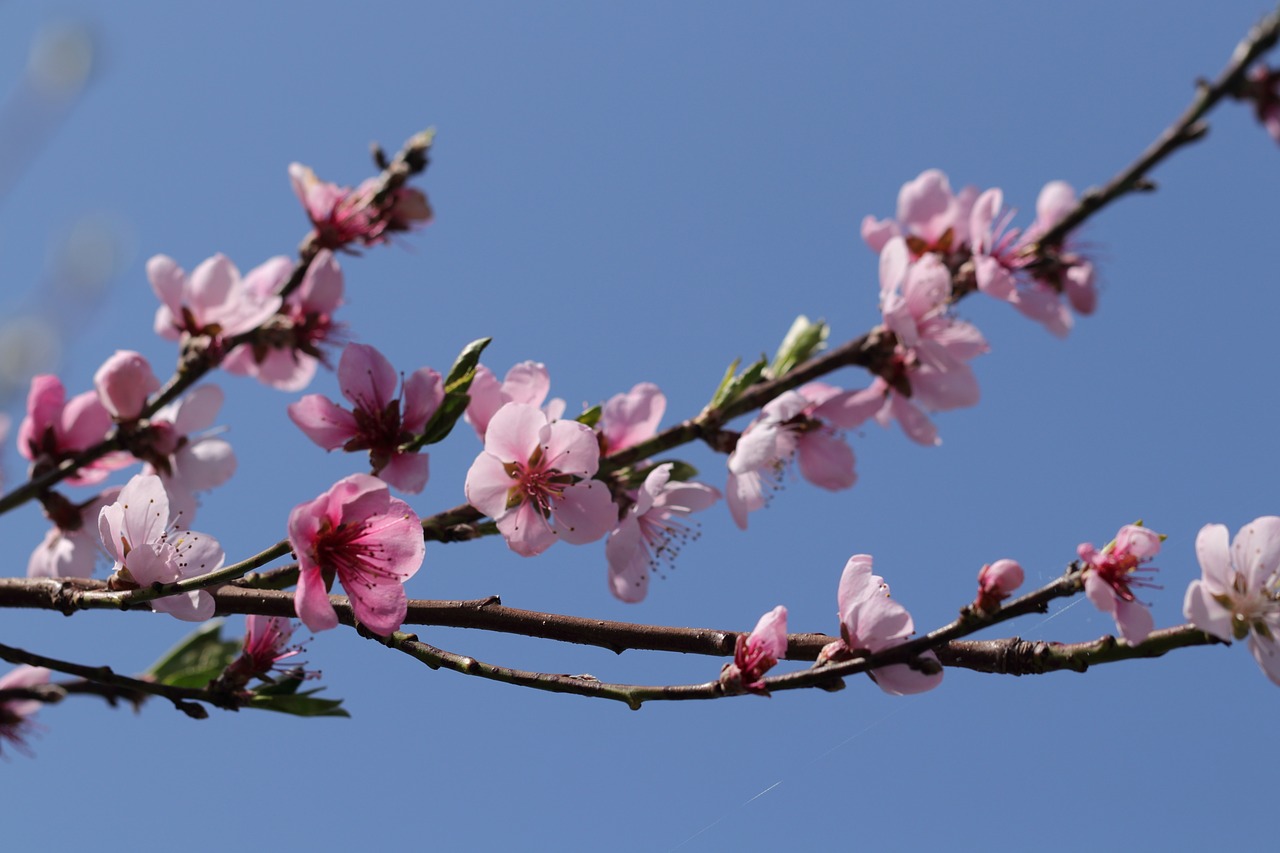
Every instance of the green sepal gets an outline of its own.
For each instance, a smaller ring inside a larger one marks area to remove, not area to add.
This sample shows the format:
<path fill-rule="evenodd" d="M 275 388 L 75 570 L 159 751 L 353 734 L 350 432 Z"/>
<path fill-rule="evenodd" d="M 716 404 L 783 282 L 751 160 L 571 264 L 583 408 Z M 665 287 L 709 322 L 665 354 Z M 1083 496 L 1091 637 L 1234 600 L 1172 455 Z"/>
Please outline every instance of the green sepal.
<path fill-rule="evenodd" d="M 735 400 L 750 386 L 760 381 L 768 361 L 763 355 L 740 374 L 734 375 L 741 359 L 735 359 L 729 367 L 719 385 L 709 405 L 713 409 L 729 405 Z"/>
<path fill-rule="evenodd" d="M 240 640 L 224 640 L 219 636 L 224 620 L 219 619 L 208 622 L 182 640 L 148 669 L 147 673 L 155 682 L 171 686 L 193 688 L 202 688 L 219 676 L 226 667 L 237 657 L 243 645 Z"/>
<path fill-rule="evenodd" d="M 787 333 L 766 373 L 769 378 L 776 379 L 786 375 L 798 365 L 806 361 L 817 352 L 825 349 L 830 330 L 829 326 L 823 321 L 812 322 L 804 315 L 800 315 L 795 320 Z"/>
<path fill-rule="evenodd" d="M 445 397 L 424 428 L 422 435 L 408 446 L 406 450 L 417 450 L 424 446 L 440 442 L 450 434 L 459 419 L 463 414 L 470 400 L 468 392 L 482 353 L 493 338 L 482 338 L 468 344 L 460 353 L 446 377 L 444 385 Z"/>
<path fill-rule="evenodd" d="M 580 423 L 593 428 L 599 421 L 602 415 L 602 406 L 598 404 L 586 410 L 574 419 Z"/>

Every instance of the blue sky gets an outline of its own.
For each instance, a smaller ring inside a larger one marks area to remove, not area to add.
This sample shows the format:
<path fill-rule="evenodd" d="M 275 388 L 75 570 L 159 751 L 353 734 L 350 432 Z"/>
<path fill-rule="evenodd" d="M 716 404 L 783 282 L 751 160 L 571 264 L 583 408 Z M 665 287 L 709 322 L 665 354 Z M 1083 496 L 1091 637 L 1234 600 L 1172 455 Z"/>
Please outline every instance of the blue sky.
<path fill-rule="evenodd" d="M 841 341 L 878 323 L 876 260 L 857 235 L 863 214 L 891 215 L 900 184 L 935 166 L 957 185 L 1000 186 L 1025 225 L 1044 182 L 1101 183 L 1134 158 L 1188 103 L 1196 77 L 1213 77 L 1266 4 L 995 4 L 734 4 L 386 4 L 0 4 L 0 82 L 17 85 L 32 41 L 53 21 L 88 25 L 96 47 L 93 78 L 0 200 L 4 317 L 39 310 L 65 330 L 58 372 L 74 393 L 115 348 L 139 349 L 161 370 L 176 352 L 151 332 L 155 303 L 142 268 L 161 252 L 188 268 L 221 251 L 245 270 L 294 248 L 307 229 L 285 173 L 295 159 L 342 184 L 365 178 L 370 140 L 393 147 L 428 124 L 440 132 L 425 187 L 439 218 L 424 232 L 345 262 L 350 337 L 377 345 L 398 368 L 445 367 L 468 340 L 493 336 L 485 361 L 500 372 L 524 358 L 547 363 L 556 396 L 593 404 L 646 379 L 665 389 L 669 424 L 700 410 L 729 360 L 772 350 L 797 313 L 826 318 Z M 155 702 L 136 715 L 81 698 L 43 711 L 35 758 L 5 762 L 10 814 L 49 815 L 54 801 L 77 820 L 10 822 L 11 843 L 103 844 L 103 814 L 143 848 L 223 849 L 230 838 L 325 849 L 354 844 L 474 849 L 728 850 L 831 845 L 868 849 L 1166 849 L 1267 844 L 1274 746 L 1265 722 L 1280 698 L 1242 648 L 1191 649 L 1163 660 L 1020 680 L 953 671 L 933 694 L 898 700 L 855 678 L 846 690 L 641 709 L 522 690 L 425 668 L 340 630 L 315 637 L 307 656 L 354 718 L 310 721 L 245 711 L 195 722 Z M 1178 624 L 1199 528 L 1278 512 L 1273 366 L 1280 291 L 1273 250 L 1280 151 L 1241 105 L 1223 105 L 1207 138 L 1158 169 L 1158 193 L 1127 199 L 1091 221 L 1081 236 L 1101 270 L 1101 307 L 1063 342 L 995 302 L 966 301 L 960 313 L 985 331 L 993 350 L 975 364 L 984 397 L 979 407 L 938 416 L 943 446 L 927 450 L 873 424 L 852 435 L 861 482 L 834 496 L 794 478 L 742 535 L 721 505 L 703 515 L 701 537 L 638 607 L 615 602 L 606 591 L 603 546 L 560 547 L 529 561 L 498 541 L 432 546 L 407 592 L 418 599 L 500 596 L 511 606 L 611 619 L 743 629 L 777 603 L 790 608 L 792 630 L 837 631 L 835 589 L 846 558 L 866 551 L 922 629 L 945 623 L 972 597 L 977 568 L 1001 556 L 1019 559 L 1033 584 L 1058 575 L 1083 540 L 1101 544 L 1137 517 L 1168 537 L 1151 601 L 1158 626 Z M 288 511 L 363 463 L 319 451 L 285 417 L 289 395 L 219 376 L 240 471 L 226 488 L 205 497 L 198 523 L 238 559 L 282 538 Z M 142 670 L 188 629 L 162 615 L 9 612 L 0 641 L 125 672 Z M 587 649 L 426 627 L 425 641 L 499 664 L 644 683 L 707 681 L 722 661 Z M 115 259 L 100 302 L 54 290 L 77 222 L 106 229 Z M 432 482 L 411 503 L 423 515 L 457 504 L 478 445 L 466 428 L 432 451 Z M 1009 626 L 1020 636 L 1075 642 L 1113 631 L 1112 621 L 1082 601 Z M 0 520 L 15 576 L 45 527 L 29 507 Z M 696 447 L 686 457 L 722 488 L 724 461 Z M 9 483 L 23 474 L 11 443 L 2 458 Z M 337 396 L 335 376 L 323 373 L 309 390 Z M 848 370 L 833 379 L 860 388 L 868 377 Z"/>

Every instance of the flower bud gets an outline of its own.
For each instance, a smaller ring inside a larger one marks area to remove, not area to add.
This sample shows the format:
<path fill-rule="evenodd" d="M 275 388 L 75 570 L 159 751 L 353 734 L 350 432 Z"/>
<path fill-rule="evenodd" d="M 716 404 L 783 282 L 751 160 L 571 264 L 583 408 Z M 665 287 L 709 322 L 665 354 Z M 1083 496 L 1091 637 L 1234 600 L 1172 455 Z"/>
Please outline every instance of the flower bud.
<path fill-rule="evenodd" d="M 146 359 L 137 352 L 118 350 L 97 371 L 94 378 L 95 386 L 102 404 L 118 422 L 134 420 L 140 416 L 149 395 L 159 389 L 160 383 Z"/>
<path fill-rule="evenodd" d="M 979 592 L 974 604 L 975 609 L 982 611 L 991 611 L 999 608 L 1000 602 L 1008 598 L 1013 591 L 1020 587 L 1024 580 L 1023 568 L 1016 561 L 1009 559 L 1002 559 L 990 564 L 984 565 L 978 574 Z"/>

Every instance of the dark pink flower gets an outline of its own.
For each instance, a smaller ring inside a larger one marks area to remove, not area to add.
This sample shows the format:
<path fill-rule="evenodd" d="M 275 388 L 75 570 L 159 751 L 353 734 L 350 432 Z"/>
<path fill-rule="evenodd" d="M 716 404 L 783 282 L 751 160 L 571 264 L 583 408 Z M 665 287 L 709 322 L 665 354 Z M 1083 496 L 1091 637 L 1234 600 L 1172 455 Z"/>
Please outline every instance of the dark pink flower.
<path fill-rule="evenodd" d="M 33 378 L 27 402 L 27 413 L 19 427 L 17 442 L 20 454 L 33 462 L 33 469 L 51 466 L 103 440 L 112 427 L 112 418 L 95 391 L 85 392 L 67 401 L 63 384 L 55 375 L 40 375 Z M 68 483 L 81 485 L 100 482 L 109 472 L 130 465 L 134 459 L 127 454 L 111 453 L 80 469 L 77 475 L 68 478 Z"/>
<path fill-rule="evenodd" d="M 319 180 L 310 168 L 294 162 L 289 168 L 289 176 L 294 190 L 314 226 L 312 241 L 318 248 L 340 250 L 357 241 L 367 246 L 385 242 L 390 234 L 429 224 L 434 215 L 425 196 L 419 189 L 403 187 L 396 190 L 380 202 L 374 198 L 380 182 L 377 178 L 367 180 L 354 190 Z"/>
<path fill-rule="evenodd" d="M 545 413 L 529 403 L 507 403 L 493 417 L 486 432 L 485 448 L 468 471 L 465 486 L 467 499 L 477 510 L 493 518 L 511 549 L 524 556 L 536 556 L 560 538 L 574 545 L 597 541 L 614 527 L 618 515 L 607 485 L 592 478 L 598 469 L 599 447 L 594 431 L 575 420 L 549 422 Z"/>
<path fill-rule="evenodd" d="M 10 746 L 27 755 L 31 754 L 25 741 L 36 726 L 30 719 L 43 703 L 36 699 L 14 699 L 0 701 L 0 742 L 8 742 Z M 46 668 L 21 665 L 0 677 L 0 690 L 38 687 L 49 683 L 50 671 Z"/>
<path fill-rule="evenodd" d="M 827 645 L 820 653 L 819 663 L 836 662 L 882 651 L 901 644 L 914 632 L 913 620 L 904 607 L 890 598 L 889 588 L 882 577 L 872 574 L 872 556 L 863 554 L 851 557 L 842 574 L 838 592 L 841 639 Z M 923 666 L 919 669 L 907 664 L 895 664 L 875 669 L 869 675 L 883 691 L 896 695 L 907 695 L 931 690 L 941 682 L 943 674 L 935 653 L 928 651 L 917 659 Z"/>
<path fill-rule="evenodd" d="M 309 395 L 288 406 L 289 417 L 317 444 L 329 451 L 340 447 L 349 452 L 368 450 L 374 474 L 397 488 L 410 493 L 420 492 L 427 482 L 429 471 L 427 453 L 403 453 L 400 448 L 418 436 L 444 399 L 443 379 L 435 370 L 423 367 L 404 380 L 400 392 L 396 393 L 398 375 L 382 354 L 370 345 L 350 344 L 339 361 L 338 376 L 343 396 L 353 405 L 352 410 L 344 409 L 320 394 Z"/>
<path fill-rule="evenodd" d="M 735 646 L 734 662 L 723 666 L 719 680 L 728 692 L 745 691 L 767 696 L 768 692 L 763 682 L 764 674 L 786 656 L 787 644 L 787 609 L 780 605 L 762 616 L 749 636 L 738 635 Z"/>
<path fill-rule="evenodd" d="M 1153 618 L 1147 607 L 1136 599 L 1133 587 L 1160 588 L 1150 581 L 1149 574 L 1157 570 L 1153 567 L 1141 568 L 1143 564 L 1154 558 L 1160 549 L 1163 536 L 1139 525 L 1125 525 L 1114 540 L 1099 551 L 1090 543 L 1081 543 L 1076 550 L 1086 565 L 1084 584 L 1087 597 L 1100 610 L 1113 615 L 1121 638 L 1131 644 L 1141 643 L 1154 628 Z"/>
<path fill-rule="evenodd" d="M 345 478 L 314 500 L 296 506 L 290 515 L 288 525 L 290 543 L 299 561 L 299 576 L 295 604 L 298 616 L 313 632 L 335 628 L 339 621 L 327 594 L 336 577 L 349 597 L 356 618 L 373 632 L 384 637 L 401 627 L 408 608 L 403 583 L 420 569 L 425 549 L 420 519 L 406 503 L 390 496 L 386 483 L 369 475 L 357 474 Z"/>
<path fill-rule="evenodd" d="M 241 652 L 224 670 L 219 679 L 221 686 L 234 691 L 243 690 L 250 680 L 257 678 L 266 681 L 275 681 L 273 674 L 284 677 L 299 675 L 304 678 L 317 677 L 315 673 L 303 673 L 296 663 L 282 664 L 287 661 L 292 661 L 303 652 L 301 646 L 288 644 L 294 632 L 294 623 L 287 618 L 256 615 L 247 615 L 246 620 L 246 632 Z"/>
<path fill-rule="evenodd" d="M 1257 119 L 1276 142 L 1280 144 L 1280 71 L 1271 69 L 1263 63 L 1258 63 L 1251 68 L 1247 76 L 1246 96 L 1253 100 Z"/>

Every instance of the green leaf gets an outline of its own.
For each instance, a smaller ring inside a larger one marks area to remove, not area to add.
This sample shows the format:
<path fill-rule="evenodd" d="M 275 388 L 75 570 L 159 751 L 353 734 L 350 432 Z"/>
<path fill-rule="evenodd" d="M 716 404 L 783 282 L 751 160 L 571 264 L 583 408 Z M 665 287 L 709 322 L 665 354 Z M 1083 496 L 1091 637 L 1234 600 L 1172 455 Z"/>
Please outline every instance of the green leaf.
<path fill-rule="evenodd" d="M 465 346 L 455 361 L 445 381 L 445 393 L 464 392 L 468 390 L 483 351 L 491 342 L 493 338 L 482 338 L 474 341 Z"/>
<path fill-rule="evenodd" d="M 224 620 L 215 620 L 205 624 L 177 644 L 150 668 L 147 672 L 157 683 L 180 687 L 201 688 L 220 675 L 226 667 L 240 652 L 242 645 L 240 640 L 221 640 L 220 631 Z"/>
<path fill-rule="evenodd" d="M 404 448 L 408 452 L 414 452 L 427 445 L 440 442 L 449 435 L 465 411 L 470 400 L 468 392 L 475 375 L 481 354 L 491 341 L 491 338 L 482 338 L 472 342 L 465 347 L 455 361 L 445 381 L 445 396 L 442 402 L 424 428 L 422 435 Z"/>
<path fill-rule="evenodd" d="M 825 348 L 830 329 L 824 321 L 811 322 L 804 314 L 796 318 L 778 349 L 773 361 L 767 371 L 767 376 L 773 380 L 785 375 L 798 365 L 808 360 L 814 354 Z"/>
<path fill-rule="evenodd" d="M 662 460 L 638 469 L 627 468 L 619 473 L 626 487 L 633 488 L 640 486 L 652 471 L 661 464 L 672 464 L 670 476 L 671 481 L 688 482 L 698 475 L 698 471 L 694 466 L 679 460 Z"/>
<path fill-rule="evenodd" d="M 265 694 L 256 690 L 245 707 L 262 709 L 304 717 L 351 717 L 348 712 L 340 707 L 342 700 L 319 699 L 314 696 L 320 689 L 296 693 Z"/>
<path fill-rule="evenodd" d="M 575 418 L 576 421 L 589 427 L 594 427 L 598 422 L 602 414 L 602 405 L 596 405 L 586 410 Z"/>

